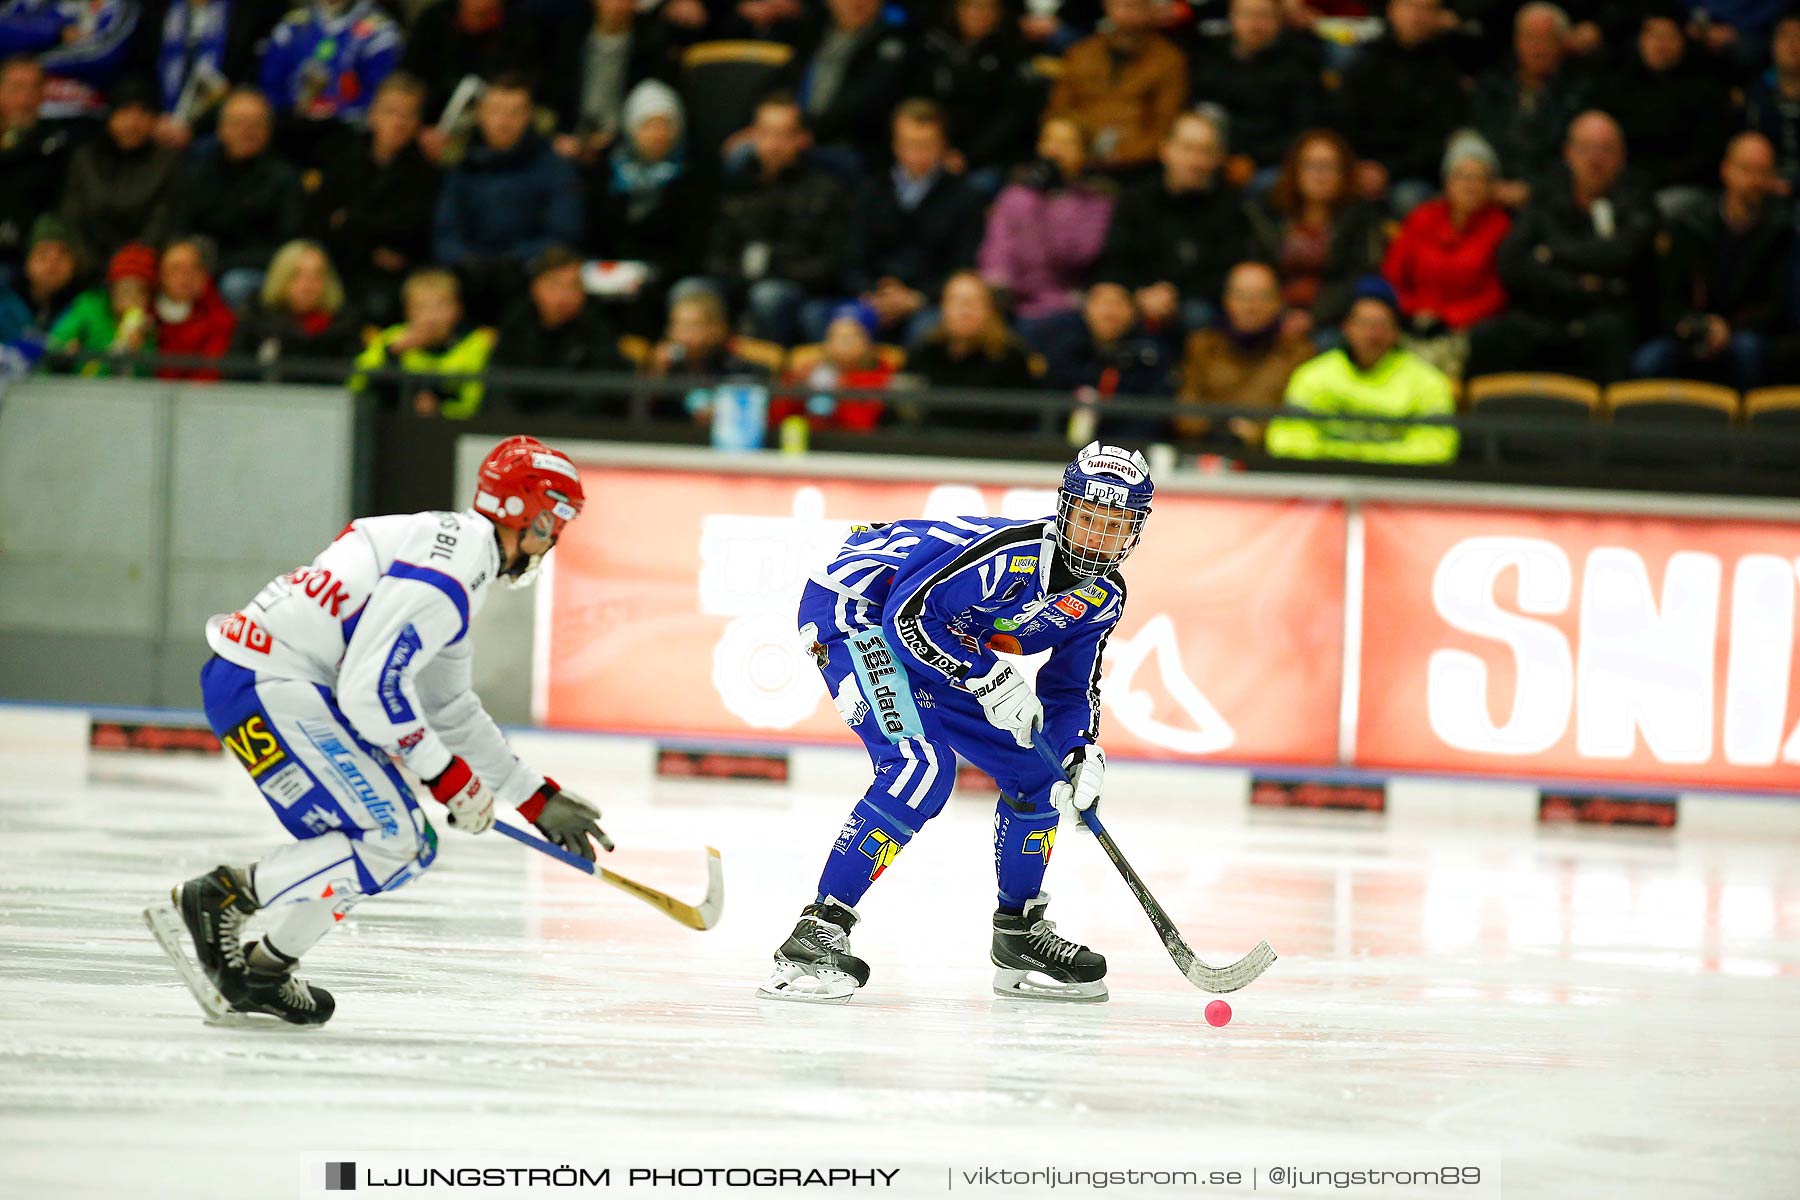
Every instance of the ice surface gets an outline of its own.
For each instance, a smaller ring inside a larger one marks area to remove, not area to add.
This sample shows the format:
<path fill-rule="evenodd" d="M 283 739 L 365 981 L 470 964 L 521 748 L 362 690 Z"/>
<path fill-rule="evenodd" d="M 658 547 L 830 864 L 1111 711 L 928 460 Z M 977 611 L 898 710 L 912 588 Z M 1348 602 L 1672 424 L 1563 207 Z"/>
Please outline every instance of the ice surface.
<path fill-rule="evenodd" d="M 695 900 L 703 886 L 702 843 L 723 849 L 729 895 L 722 926 L 702 935 L 511 842 L 444 831 L 440 865 L 398 894 L 368 902 L 306 960 L 306 975 L 337 992 L 338 1016 L 322 1031 L 209 1029 L 142 927 L 138 911 L 177 881 L 221 861 L 248 861 L 281 834 L 256 792 L 225 762 L 97 753 L 70 779 L 0 773 L 0 1196 L 283 1196 L 298 1152 L 429 1148 L 530 1152 L 593 1165 L 900 1165 L 918 1195 L 944 1191 L 954 1167 L 1243 1166 L 1351 1161 L 1394 1169 L 1501 1160 L 1508 1197 L 1800 1196 L 1800 845 L 1629 833 L 1400 832 L 1374 819 L 1279 815 L 1230 824 L 1109 796 L 1111 830 L 1203 958 L 1229 962 L 1266 936 L 1283 957 L 1260 982 L 1230 997 L 1236 1019 L 1215 1030 L 1095 845 L 1065 828 L 1048 880 L 1061 929 L 1109 955 L 1111 1003 L 1063 1008 L 993 999 L 985 957 L 992 892 L 989 800 L 962 795 L 901 857 L 866 900 L 855 946 L 874 966 L 866 994 L 841 1009 L 758 1002 L 753 990 L 812 885 L 851 796 L 839 788 L 589 778 L 620 846 L 612 867 Z"/>

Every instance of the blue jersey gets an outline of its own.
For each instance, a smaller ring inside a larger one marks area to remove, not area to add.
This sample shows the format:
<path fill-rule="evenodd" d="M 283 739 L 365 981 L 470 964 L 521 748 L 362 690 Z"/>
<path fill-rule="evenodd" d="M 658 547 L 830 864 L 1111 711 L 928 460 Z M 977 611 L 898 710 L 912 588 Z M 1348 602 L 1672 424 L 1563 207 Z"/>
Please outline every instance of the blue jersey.
<path fill-rule="evenodd" d="M 403 43 L 399 27 L 370 0 L 359 0 L 342 13 L 334 16 L 318 4 L 288 14 L 272 33 L 261 67 L 261 87 L 277 110 L 290 112 L 307 119 L 363 118 L 378 87 L 397 64 Z"/>
<path fill-rule="evenodd" d="M 846 635 L 877 624 L 913 679 L 929 685 L 959 685 L 969 677 L 984 675 L 998 663 L 995 652 L 1026 655 L 1051 651 L 1037 677 L 1037 691 L 1046 713 L 1046 737 L 1060 758 L 1077 746 L 1098 740 L 1100 664 L 1107 640 L 1122 615 L 1127 589 L 1117 569 L 1092 581 L 1065 579 L 1054 561 L 1053 519 L 956 518 L 938 521 L 912 520 L 856 528 L 833 559 L 811 582 L 835 597 L 829 621 L 818 621 L 821 638 Z"/>
<path fill-rule="evenodd" d="M 125 68 L 141 12 L 137 0 L 0 0 L 0 61 L 18 54 L 35 57 L 53 82 L 40 115 L 55 117 L 78 115 L 87 102 L 53 83 L 61 79 L 78 87 L 104 93 L 116 81 Z"/>
<path fill-rule="evenodd" d="M 165 112 L 173 112 L 184 90 L 195 71 L 205 68 L 224 80 L 228 27 L 231 18 L 245 19 L 232 11 L 234 0 L 210 0 L 197 4 L 187 0 L 172 0 L 165 14 L 156 63 L 162 107 Z"/>

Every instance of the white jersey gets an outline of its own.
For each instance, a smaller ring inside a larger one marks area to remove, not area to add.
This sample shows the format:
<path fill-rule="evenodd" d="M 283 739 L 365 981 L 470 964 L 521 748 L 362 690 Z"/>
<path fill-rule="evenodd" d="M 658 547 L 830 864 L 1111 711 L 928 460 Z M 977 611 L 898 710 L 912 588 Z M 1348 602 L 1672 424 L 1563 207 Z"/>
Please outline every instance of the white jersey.
<path fill-rule="evenodd" d="M 545 782 L 516 757 L 472 690 L 470 623 L 499 572 L 500 560 L 493 524 L 473 510 L 364 518 L 352 522 L 312 563 L 271 581 L 242 610 L 209 618 L 206 640 L 217 655 L 262 675 L 303 679 L 331 692 L 349 723 L 367 742 L 401 758 L 422 779 L 436 778 L 458 754 L 498 797 L 517 806 Z"/>

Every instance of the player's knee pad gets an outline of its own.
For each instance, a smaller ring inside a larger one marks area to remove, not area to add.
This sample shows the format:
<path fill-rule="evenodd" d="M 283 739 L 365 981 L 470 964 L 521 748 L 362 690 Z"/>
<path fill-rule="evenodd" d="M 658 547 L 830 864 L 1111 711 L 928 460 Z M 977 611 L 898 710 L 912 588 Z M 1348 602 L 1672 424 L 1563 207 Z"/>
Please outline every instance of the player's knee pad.
<path fill-rule="evenodd" d="M 892 813 L 915 829 L 943 809 L 955 784 L 957 755 L 949 746 L 922 738 L 901 740 L 878 759 L 876 777 L 867 796 L 877 807 Z"/>
<path fill-rule="evenodd" d="M 367 833 L 354 844 L 359 867 L 366 875 L 366 890 L 370 893 L 393 891 L 419 875 L 437 860 L 437 836 L 420 811 L 413 807 L 409 813 L 412 820 L 391 833 Z"/>

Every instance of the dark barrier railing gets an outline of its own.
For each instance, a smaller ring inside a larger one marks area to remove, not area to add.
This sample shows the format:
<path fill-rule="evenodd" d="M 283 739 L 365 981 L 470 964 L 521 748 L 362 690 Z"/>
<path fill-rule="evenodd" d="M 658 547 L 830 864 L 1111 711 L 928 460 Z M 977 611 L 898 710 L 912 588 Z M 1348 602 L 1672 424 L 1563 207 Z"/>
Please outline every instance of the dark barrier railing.
<path fill-rule="evenodd" d="M 812 449 L 1053 462 L 1068 456 L 1070 417 L 1087 411 L 1101 436 L 1146 426 L 1167 429 L 1172 418 L 1204 418 L 1218 431 L 1236 417 L 1264 423 L 1272 417 L 1369 427 L 1448 426 L 1459 430 L 1462 446 L 1456 463 L 1427 466 L 1275 458 L 1218 433 L 1203 438 L 1159 437 L 1181 452 L 1211 454 L 1236 469 L 1660 491 L 1800 497 L 1800 429 L 1641 423 L 1627 425 L 1480 414 L 1433 418 L 1393 418 L 1315 414 L 1304 410 L 1181 404 L 1169 397 L 1115 396 L 1099 402 L 1065 390 L 1006 391 L 928 388 L 901 377 L 888 389 L 837 389 L 762 381 L 773 396 L 876 399 L 891 410 L 891 418 L 873 433 L 813 432 Z M 691 392 L 719 385 L 718 378 L 493 368 L 479 376 L 431 374 L 386 367 L 358 370 L 374 391 L 409 395 L 421 388 L 444 394 L 478 378 L 489 398 L 473 418 L 452 420 L 415 415 L 405 403 L 370 403 L 366 436 L 370 474 L 360 497 L 371 511 L 439 507 L 453 501 L 454 444 L 461 434 L 530 432 L 539 436 L 703 445 L 711 438 L 707 426 L 682 410 Z M 336 384 L 354 373 L 346 361 L 286 358 L 271 363 L 248 357 L 52 355 L 49 369 L 79 372 L 83 363 L 104 363 L 113 374 L 152 374 L 157 368 L 215 371 L 228 380 Z M 516 398 L 553 397 L 554 408 L 518 407 Z"/>

